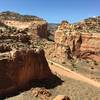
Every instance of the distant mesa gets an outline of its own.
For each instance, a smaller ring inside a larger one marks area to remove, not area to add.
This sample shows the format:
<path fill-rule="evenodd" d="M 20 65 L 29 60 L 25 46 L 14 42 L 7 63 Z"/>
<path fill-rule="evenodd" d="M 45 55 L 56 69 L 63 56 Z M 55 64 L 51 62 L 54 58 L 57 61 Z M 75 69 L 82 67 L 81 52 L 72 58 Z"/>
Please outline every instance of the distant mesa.
<path fill-rule="evenodd" d="M 43 19 L 36 16 L 26 15 L 22 15 L 18 13 L 14 12 L 7 11 L 5 12 L 1 12 L 0 15 L 0 20 L 10 20 L 23 21 L 30 21 L 39 20 L 37 21 L 42 20 L 43 20 Z"/>
<path fill-rule="evenodd" d="M 22 15 L 18 13 L 7 11 L 8 12 L 4 12 L 0 13 L 0 23 L 4 24 L 2 25 L 7 27 L 17 28 L 19 30 L 27 30 L 28 32 L 28 33 L 33 35 L 33 37 L 38 37 L 38 36 L 42 38 L 47 38 L 47 33 L 48 35 L 47 30 L 47 22 L 41 18 L 40 18 L 36 16 L 26 15 Z"/>

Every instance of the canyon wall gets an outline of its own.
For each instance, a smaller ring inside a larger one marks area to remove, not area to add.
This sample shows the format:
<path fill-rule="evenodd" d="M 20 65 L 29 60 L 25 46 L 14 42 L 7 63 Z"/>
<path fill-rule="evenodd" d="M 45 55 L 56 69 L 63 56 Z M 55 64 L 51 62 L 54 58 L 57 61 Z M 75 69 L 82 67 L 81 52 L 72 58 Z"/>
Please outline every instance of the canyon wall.
<path fill-rule="evenodd" d="M 22 30 L 28 30 L 29 31 L 29 35 L 30 33 L 33 37 L 33 38 L 38 36 L 42 38 L 47 38 L 47 25 L 48 25 L 46 21 L 42 20 L 38 21 L 25 21 L 27 22 L 23 21 L 25 22 L 21 21 L 9 20 L 2 20 L 1 22 L 10 27 L 14 27 L 18 29 L 19 31 L 19 29 Z"/>
<path fill-rule="evenodd" d="M 13 27 L 2 22 L 5 25 L 3 26 L 1 25 L 0 27 L 3 27 L 0 30 L 0 96 L 7 93 L 7 95 L 10 91 L 13 92 L 19 89 L 29 82 L 38 80 L 47 79 L 51 78 L 52 74 L 50 70 L 46 59 L 45 56 L 44 50 L 40 47 L 36 45 L 35 47 L 34 42 L 32 39 L 32 34 L 29 34 L 29 30 L 28 32 L 23 29 L 24 30 L 21 30 L 18 28 Z M 41 33 L 46 30 L 42 28 L 39 30 Z M 39 29 L 41 27 L 40 25 Z M 34 29 L 34 26 L 33 27 Z"/>
<path fill-rule="evenodd" d="M 98 33 L 88 34 L 90 33 L 82 33 L 81 35 L 82 39 L 81 50 L 89 50 L 99 52 L 100 50 L 100 44 L 99 46 L 100 42 L 100 34 Z M 61 44 L 65 46 L 71 45 L 70 46 L 72 49 L 73 41 L 73 40 L 77 40 L 76 41 L 80 38 L 80 33 L 75 32 L 77 33 L 64 34 L 64 32 L 57 31 L 55 34 L 55 42 L 59 44 Z"/>
<path fill-rule="evenodd" d="M 89 50 L 93 51 L 100 52 L 100 44 L 99 46 L 100 42 L 100 33 L 94 33 L 90 34 L 88 33 L 84 33 L 82 34 L 82 38 L 83 44 L 82 42 L 81 49 L 84 50 Z"/>
<path fill-rule="evenodd" d="M 73 42 L 73 40 L 77 40 L 76 41 L 80 38 L 80 34 L 82 38 L 82 45 L 81 46 L 82 50 L 89 50 L 96 51 L 94 50 L 99 51 L 100 49 L 100 44 L 99 46 L 100 40 L 100 33 L 86 33 L 80 32 L 82 33 L 75 31 L 68 31 L 70 32 L 66 31 L 69 29 L 66 27 L 70 27 L 66 24 L 68 23 L 63 23 L 60 27 L 60 29 L 59 27 L 55 34 L 55 42 L 61 44 L 65 45 L 65 46 L 69 45 L 72 46 Z"/>
<path fill-rule="evenodd" d="M 100 54 L 100 44 L 99 46 L 100 42 L 100 33 L 91 33 L 79 32 L 75 30 L 74 31 L 74 26 L 70 24 L 67 22 L 65 22 L 61 23 L 61 24 L 56 31 L 54 37 L 56 45 L 57 43 L 60 47 L 61 44 L 64 48 L 65 47 L 69 48 L 69 51 L 71 51 L 70 54 L 71 52 L 70 59 L 72 55 L 73 57 L 73 55 L 78 57 L 79 55 L 80 57 L 80 53 L 83 52 L 89 52 L 93 53 L 93 52 L 99 56 Z M 66 55 L 66 52 L 68 52 L 67 48 L 65 54 L 62 55 Z"/>
<path fill-rule="evenodd" d="M 31 49 L 29 50 L 23 50 L 15 51 L 13 50 L 9 52 L 1 53 L 0 56 L 0 94 L 1 94 L 6 91 L 9 90 L 13 89 L 11 88 L 16 88 L 17 90 L 17 88 L 22 86 L 29 82 L 29 81 L 34 80 L 39 80 L 43 79 L 50 78 L 51 74 L 52 75 L 47 62 L 45 57 L 44 52 L 45 51 L 37 49 L 35 50 Z"/>

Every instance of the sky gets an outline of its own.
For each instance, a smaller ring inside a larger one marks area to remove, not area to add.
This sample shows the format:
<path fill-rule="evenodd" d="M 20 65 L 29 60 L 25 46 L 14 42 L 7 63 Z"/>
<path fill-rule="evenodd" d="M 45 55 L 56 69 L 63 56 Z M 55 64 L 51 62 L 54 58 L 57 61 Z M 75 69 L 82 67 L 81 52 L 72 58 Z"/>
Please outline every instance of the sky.
<path fill-rule="evenodd" d="M 50 23 L 59 23 L 63 20 L 67 20 L 72 23 L 76 22 L 88 17 L 95 16 L 99 16 L 100 14 L 100 0 L 1 0 L 0 3 L 0 12 L 5 11 L 11 11 L 18 12 L 22 14 L 29 15 L 34 15 L 40 17 L 41 17 L 46 20 Z"/>

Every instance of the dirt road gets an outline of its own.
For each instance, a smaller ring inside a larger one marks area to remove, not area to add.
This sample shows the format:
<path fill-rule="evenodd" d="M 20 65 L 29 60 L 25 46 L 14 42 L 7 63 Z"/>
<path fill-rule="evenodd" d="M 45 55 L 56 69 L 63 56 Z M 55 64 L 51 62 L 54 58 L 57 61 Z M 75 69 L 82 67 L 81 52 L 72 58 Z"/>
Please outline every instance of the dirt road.
<path fill-rule="evenodd" d="M 61 65 L 50 60 L 47 60 L 49 64 L 50 68 L 52 71 L 57 73 L 62 76 L 66 76 L 70 78 L 74 78 L 73 79 L 82 81 L 87 83 L 96 87 L 100 87 L 100 83 L 91 79 L 88 78 L 82 75 L 70 70 L 71 69 L 66 68 Z"/>

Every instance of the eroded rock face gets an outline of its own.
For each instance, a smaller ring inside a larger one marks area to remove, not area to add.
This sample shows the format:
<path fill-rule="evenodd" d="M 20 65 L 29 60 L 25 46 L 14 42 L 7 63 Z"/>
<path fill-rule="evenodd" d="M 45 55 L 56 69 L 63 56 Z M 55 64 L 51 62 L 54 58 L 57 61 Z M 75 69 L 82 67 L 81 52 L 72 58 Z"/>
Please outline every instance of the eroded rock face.
<path fill-rule="evenodd" d="M 14 87 L 23 86 L 23 85 L 31 80 L 39 80 L 43 79 L 48 78 L 51 76 L 51 72 L 48 66 L 48 64 L 44 55 L 44 51 L 42 50 L 37 51 L 30 49 L 32 50 L 27 50 L 11 51 L 6 53 L 0 54 L 0 82 L 1 80 L 0 85 L 0 94 L 2 89 L 10 88 L 14 86 Z"/>
<path fill-rule="evenodd" d="M 34 37 L 38 36 L 42 38 L 47 38 L 48 33 L 47 32 L 47 26 L 48 26 L 47 22 L 42 22 L 39 24 L 35 23 L 30 26 L 29 29 L 30 30 L 32 31 L 32 36 L 34 40 Z"/>
<path fill-rule="evenodd" d="M 100 34 L 98 33 L 90 33 L 92 34 L 87 33 L 83 33 L 82 36 L 82 42 L 83 40 L 81 47 L 82 50 L 89 50 L 97 52 L 100 52 L 100 44 L 99 46 L 100 42 Z"/>
<path fill-rule="evenodd" d="M 25 84 L 32 80 L 40 80 L 50 78 L 52 75 L 50 70 L 48 64 L 44 55 L 44 51 L 42 50 L 37 51 L 30 49 L 31 50 L 26 50 L 12 51 L 0 54 L 0 95 L 1 95 L 7 91 L 12 91 L 12 89 L 23 87 Z"/>
<path fill-rule="evenodd" d="M 24 22 L 13 20 L 2 20 L 2 24 L 3 23 L 8 26 L 18 28 L 16 29 L 25 30 L 23 29 L 28 30 L 29 34 L 31 34 L 36 37 L 37 36 L 41 37 L 42 38 L 47 38 L 47 22 L 42 20 L 38 21 L 34 21 Z"/>
<path fill-rule="evenodd" d="M 75 31 L 75 26 L 70 24 L 69 23 L 64 21 L 64 22 L 60 24 L 62 25 L 60 25 L 55 33 L 55 43 L 59 45 L 60 47 L 60 45 L 64 47 L 69 47 L 69 49 L 66 49 L 66 53 L 68 53 L 68 58 L 70 58 L 73 56 L 77 57 L 81 57 L 82 53 L 81 55 L 81 52 L 89 52 L 93 53 L 94 52 L 96 54 L 100 55 L 100 45 L 99 47 L 100 39 L 100 34 L 98 33 L 86 33 L 80 32 L 76 30 Z M 59 53 L 61 53 L 60 51 Z M 70 54 L 70 57 L 69 56 Z"/>
<path fill-rule="evenodd" d="M 24 29 L 22 30 L 8 26 L 4 24 L 2 27 L 0 34 L 0 96 L 1 96 L 6 93 L 10 93 L 8 92 L 16 90 L 22 87 L 30 81 L 33 80 L 33 81 L 38 80 L 46 79 L 51 77 L 52 75 L 45 57 L 44 50 L 40 48 L 42 47 L 37 47 L 34 45 L 34 41 L 32 39 L 32 35 L 30 34 L 26 31 Z M 42 32 L 42 29 L 41 30 Z"/>
<path fill-rule="evenodd" d="M 90 17 L 79 22 L 74 24 L 75 28 L 75 30 L 80 31 L 78 32 L 91 33 L 100 33 L 100 16 L 96 16 L 94 17 Z"/>
<path fill-rule="evenodd" d="M 76 32 L 77 31 L 73 31 L 71 28 L 73 27 L 67 22 L 64 22 L 60 24 L 62 25 L 58 27 L 58 29 L 55 34 L 55 42 L 59 45 L 63 46 L 63 48 L 66 48 L 65 54 L 66 52 L 68 56 L 68 59 L 71 59 L 73 55 L 78 56 L 78 52 L 80 52 L 80 48 L 82 43 L 82 35 L 81 34 Z"/>
<path fill-rule="evenodd" d="M 11 12 L 7 11 L 9 12 L 4 12 L 0 13 L 0 20 L 1 22 L 9 27 L 13 27 L 19 30 L 19 29 L 22 30 L 27 30 L 28 32 L 28 34 L 32 34 L 33 38 L 35 37 L 46 38 L 47 38 L 47 22 L 41 18 L 35 16 L 23 15 L 18 14 L 20 13 Z"/>

